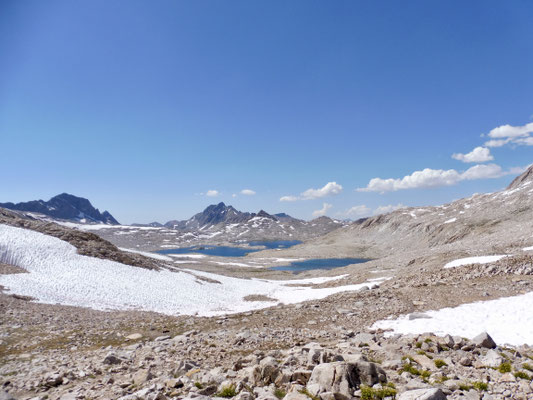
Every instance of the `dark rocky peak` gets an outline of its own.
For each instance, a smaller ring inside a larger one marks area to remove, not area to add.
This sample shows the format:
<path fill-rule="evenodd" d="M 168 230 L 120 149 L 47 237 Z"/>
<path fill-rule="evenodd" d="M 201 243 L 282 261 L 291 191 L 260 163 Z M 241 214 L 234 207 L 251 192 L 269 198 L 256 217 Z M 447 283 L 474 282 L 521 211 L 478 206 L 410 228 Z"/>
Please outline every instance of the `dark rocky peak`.
<path fill-rule="evenodd" d="M 258 217 L 268 218 L 269 219 L 276 220 L 278 219 L 274 216 L 269 214 L 263 210 L 261 210 L 255 215 Z"/>
<path fill-rule="evenodd" d="M 533 181 L 533 164 L 532 164 L 520 175 L 514 179 L 511 183 L 507 188 L 507 190 L 515 189 L 524 183 L 529 181 Z"/>
<path fill-rule="evenodd" d="M 19 211 L 40 213 L 58 219 L 72 220 L 78 222 L 93 222 L 111 224 L 118 224 L 118 222 L 107 210 L 102 213 L 97 209 L 93 207 L 89 200 L 84 198 L 65 193 L 55 196 L 48 201 L 41 200 L 17 203 L 0 203 L 0 207 Z"/>

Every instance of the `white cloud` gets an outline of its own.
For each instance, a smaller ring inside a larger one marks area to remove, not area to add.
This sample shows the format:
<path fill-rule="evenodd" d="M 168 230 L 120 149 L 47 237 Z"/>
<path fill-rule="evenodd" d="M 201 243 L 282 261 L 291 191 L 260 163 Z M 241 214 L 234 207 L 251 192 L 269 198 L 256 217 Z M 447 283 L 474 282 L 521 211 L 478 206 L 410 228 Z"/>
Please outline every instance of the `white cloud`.
<path fill-rule="evenodd" d="M 495 164 L 489 164 L 487 165 L 476 165 L 470 168 L 461 174 L 461 180 L 473 180 L 482 179 L 497 178 L 505 175 L 500 166 Z"/>
<path fill-rule="evenodd" d="M 237 196 L 237 194 L 233 193 L 232 196 L 232 198 L 236 198 Z"/>
<path fill-rule="evenodd" d="M 324 187 L 317 189 L 311 188 L 301 193 L 300 196 L 284 196 L 280 198 L 280 201 L 290 201 L 305 200 L 309 200 L 326 197 L 327 196 L 336 195 L 342 193 L 343 187 L 335 182 L 328 182 Z"/>
<path fill-rule="evenodd" d="M 484 143 L 484 146 L 489 147 L 501 147 L 510 142 L 510 139 L 492 139 L 494 140 L 490 140 Z"/>
<path fill-rule="evenodd" d="M 299 198 L 295 196 L 284 196 L 280 198 L 280 201 L 285 202 L 291 202 L 299 200 Z"/>
<path fill-rule="evenodd" d="M 485 147 L 477 147 L 469 153 L 464 154 L 460 153 L 454 153 L 451 157 L 455 159 L 467 163 L 474 163 L 485 162 L 493 160 L 495 158 L 491 154 L 489 149 Z"/>
<path fill-rule="evenodd" d="M 427 168 L 421 171 L 416 171 L 411 174 L 400 179 L 387 179 L 375 178 L 371 179 L 366 188 L 360 188 L 356 191 L 367 192 L 387 192 L 408 189 L 444 186 L 449 186 L 457 183 L 460 179 L 460 174 L 455 170 L 436 170 Z"/>
<path fill-rule="evenodd" d="M 375 209 L 373 213 L 374 215 L 385 214 L 405 207 L 406 206 L 400 203 L 396 205 L 392 205 L 380 206 Z"/>
<path fill-rule="evenodd" d="M 323 205 L 322 209 L 318 210 L 317 210 L 312 213 L 313 217 L 317 217 L 324 216 L 328 210 L 332 208 L 332 205 L 328 203 L 323 203 Z"/>
<path fill-rule="evenodd" d="M 527 124 L 523 126 L 513 126 L 506 124 L 493 129 L 489 132 L 488 137 L 495 139 L 508 138 L 527 137 L 531 133 L 533 133 L 533 122 Z"/>
<path fill-rule="evenodd" d="M 337 213 L 337 216 L 342 217 L 352 217 L 357 218 L 366 217 L 372 215 L 376 215 L 388 213 L 404 207 L 406 207 L 402 204 L 398 204 L 396 205 L 392 205 L 380 206 L 373 210 L 365 205 L 357 205 L 343 212 Z"/>
<path fill-rule="evenodd" d="M 256 194 L 256 192 L 250 189 L 242 189 L 240 193 L 244 195 L 251 196 Z"/>
<path fill-rule="evenodd" d="M 521 145 L 533 146 L 533 137 L 529 136 L 531 137 L 519 138 L 514 140 L 513 143 L 515 143 Z"/>
<path fill-rule="evenodd" d="M 350 217 L 350 216 L 354 217 L 358 217 L 367 216 L 371 214 L 371 209 L 365 205 L 358 205 L 352 207 L 345 212 L 344 215 Z"/>
<path fill-rule="evenodd" d="M 208 190 L 206 194 L 206 196 L 211 197 L 216 197 L 220 194 L 218 190 Z"/>
<path fill-rule="evenodd" d="M 410 189 L 438 187 L 454 185 L 464 180 L 470 180 L 495 178 L 514 173 L 512 168 L 505 173 L 501 167 L 495 164 L 489 164 L 487 165 L 476 165 L 461 173 L 453 169 L 447 170 L 436 170 L 427 168 L 421 171 L 416 171 L 402 178 L 395 179 L 391 178 L 387 179 L 375 178 L 371 179 L 365 188 L 358 188 L 357 191 L 364 192 L 386 192 Z"/>

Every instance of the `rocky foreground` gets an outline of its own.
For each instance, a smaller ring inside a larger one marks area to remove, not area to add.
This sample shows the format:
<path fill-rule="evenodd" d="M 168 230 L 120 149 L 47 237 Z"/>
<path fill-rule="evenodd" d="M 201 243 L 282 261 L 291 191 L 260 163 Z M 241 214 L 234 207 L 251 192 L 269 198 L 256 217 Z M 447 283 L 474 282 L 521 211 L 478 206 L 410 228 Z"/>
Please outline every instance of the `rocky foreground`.
<path fill-rule="evenodd" d="M 326 331 L 293 328 L 273 329 L 266 327 L 225 329 L 226 319 L 220 318 L 210 323 L 220 326 L 202 331 L 192 329 L 173 336 L 171 330 L 154 338 L 154 333 L 121 332 L 109 326 L 105 340 L 116 343 L 102 346 L 96 350 L 79 350 L 75 345 L 70 348 L 12 354 L 0 368 L 3 390 L 0 399 L 153 399 L 184 398 L 188 399 L 233 398 L 240 400 L 285 400 L 382 399 L 533 399 L 533 348 L 526 346 L 516 347 L 498 346 L 486 332 L 471 340 L 451 336 L 439 337 L 429 334 L 385 337 L 383 333 L 370 330 L 360 332 L 348 330 Z M 149 325 L 156 332 L 161 332 L 160 320 L 152 320 Z M 71 336 L 65 340 L 74 343 L 76 338 Z"/>
<path fill-rule="evenodd" d="M 532 282 L 531 257 L 516 262 L 502 261 L 484 266 L 475 265 L 444 271 L 440 275 L 421 273 L 388 281 L 370 290 L 338 294 L 322 300 L 293 305 L 277 305 L 268 309 L 219 317 L 205 318 L 186 316 L 174 317 L 142 312 L 104 312 L 65 306 L 40 304 L 19 296 L 0 292 L 0 381 L 5 399 L 204 399 L 217 397 L 250 400 L 414 399 L 533 399 L 533 348 L 526 346 L 515 347 L 493 342 L 486 333 L 473 340 L 452 336 L 440 337 L 430 334 L 385 337 L 386 332 L 369 329 L 375 320 L 407 312 L 412 319 L 424 318 L 423 311 L 486 298 L 525 293 Z M 24 273 L 15 268 L 4 265 L 0 273 Z"/>

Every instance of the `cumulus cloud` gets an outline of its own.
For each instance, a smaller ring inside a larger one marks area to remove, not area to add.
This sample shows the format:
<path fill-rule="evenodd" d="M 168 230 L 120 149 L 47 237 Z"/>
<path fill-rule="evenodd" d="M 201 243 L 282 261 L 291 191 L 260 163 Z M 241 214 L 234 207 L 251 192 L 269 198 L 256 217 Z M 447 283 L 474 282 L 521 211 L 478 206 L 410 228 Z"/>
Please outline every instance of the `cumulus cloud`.
<path fill-rule="evenodd" d="M 474 180 L 483 179 L 498 178 L 506 175 L 500 166 L 495 164 L 490 164 L 486 165 L 477 165 L 470 168 L 464 172 L 460 176 L 461 180 Z"/>
<path fill-rule="evenodd" d="M 284 196 L 280 198 L 280 201 L 285 202 L 291 202 L 299 200 L 300 199 L 296 196 Z"/>
<path fill-rule="evenodd" d="M 332 208 L 332 205 L 328 203 L 323 203 L 323 205 L 322 209 L 314 211 L 312 212 L 313 217 L 317 217 L 324 216 L 328 210 Z"/>
<path fill-rule="evenodd" d="M 533 145 L 533 138 L 531 135 L 533 132 L 533 122 L 520 126 L 502 125 L 491 130 L 487 135 L 492 140 L 488 140 L 484 145 L 487 147 L 501 147 L 507 144 L 521 145 L 525 145 L 529 146 Z"/>
<path fill-rule="evenodd" d="M 365 205 L 356 205 L 347 210 L 344 214 L 345 216 L 352 217 L 358 217 L 367 216 L 371 214 L 372 212 L 370 208 Z"/>
<path fill-rule="evenodd" d="M 487 164 L 485 165 L 476 165 L 463 172 L 459 172 L 453 169 L 447 170 L 436 170 L 428 168 L 421 171 L 416 171 L 402 178 L 395 179 L 391 178 L 388 179 L 376 178 L 371 179 L 365 188 L 358 188 L 357 191 L 364 192 L 381 192 L 381 193 L 401 190 L 423 188 L 428 188 L 454 185 L 465 180 L 470 180 L 496 178 L 513 173 L 512 169 L 506 172 L 503 171 L 501 167 L 495 164 Z"/>
<path fill-rule="evenodd" d="M 470 152 L 465 154 L 459 153 L 454 153 L 451 158 L 467 163 L 477 163 L 490 161 L 494 159 L 490 152 L 489 148 L 479 146 L 481 147 L 477 147 Z"/>
<path fill-rule="evenodd" d="M 216 197 L 220 194 L 218 190 L 209 190 L 206 192 L 206 196 L 211 197 Z"/>
<path fill-rule="evenodd" d="M 240 193 L 244 195 L 251 196 L 256 194 L 257 193 L 253 190 L 249 189 L 242 189 Z"/>
<path fill-rule="evenodd" d="M 335 182 L 329 182 L 321 188 L 317 189 L 311 188 L 301 193 L 300 196 L 294 196 L 290 195 L 281 197 L 279 201 L 289 201 L 306 200 L 310 200 L 339 194 L 343 191 L 343 187 Z"/>
<path fill-rule="evenodd" d="M 385 214 L 405 207 L 406 206 L 400 203 L 396 205 L 392 205 L 380 206 L 375 209 L 373 213 L 374 215 Z"/>
<path fill-rule="evenodd" d="M 494 140 L 490 140 L 484 143 L 484 146 L 489 147 L 501 147 L 510 142 L 510 139 L 492 139 Z"/>
<path fill-rule="evenodd" d="M 533 122 L 522 126 L 513 126 L 506 124 L 493 129 L 489 132 L 488 136 L 493 139 L 510 138 L 525 137 L 529 136 L 529 134 L 533 132 Z"/>
<path fill-rule="evenodd" d="M 366 217 L 372 215 L 376 215 L 388 213 L 396 210 L 405 207 L 402 203 L 394 205 L 379 206 L 373 210 L 365 205 L 358 205 L 354 206 L 347 210 L 343 212 L 337 213 L 337 216 L 342 217 L 346 217 L 357 218 Z"/>
<path fill-rule="evenodd" d="M 533 146 L 533 137 L 529 136 L 531 137 L 519 138 L 514 140 L 513 143 L 515 143 L 521 145 Z"/>

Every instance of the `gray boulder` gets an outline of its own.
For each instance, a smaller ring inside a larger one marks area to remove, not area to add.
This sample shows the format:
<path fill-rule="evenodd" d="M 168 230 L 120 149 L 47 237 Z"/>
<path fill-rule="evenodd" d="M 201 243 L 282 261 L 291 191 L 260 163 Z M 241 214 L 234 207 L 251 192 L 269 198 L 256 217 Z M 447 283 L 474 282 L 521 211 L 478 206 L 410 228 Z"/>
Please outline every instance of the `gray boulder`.
<path fill-rule="evenodd" d="M 480 361 L 485 367 L 489 367 L 493 368 L 497 367 L 503 362 L 503 358 L 501 357 L 499 353 L 494 350 L 490 349 L 486 354 L 486 355 L 482 357 Z"/>
<path fill-rule="evenodd" d="M 483 332 L 471 340 L 476 346 L 492 349 L 496 347 L 497 345 L 487 332 Z"/>
<path fill-rule="evenodd" d="M 377 383 L 386 381 L 386 377 L 385 373 L 380 367 L 373 363 L 361 361 L 356 363 L 338 362 L 320 364 L 314 368 L 307 386 L 307 390 L 312 394 L 316 396 L 328 392 L 332 393 L 336 399 L 349 399 L 353 397 L 353 393 L 362 384 L 371 386 Z"/>

